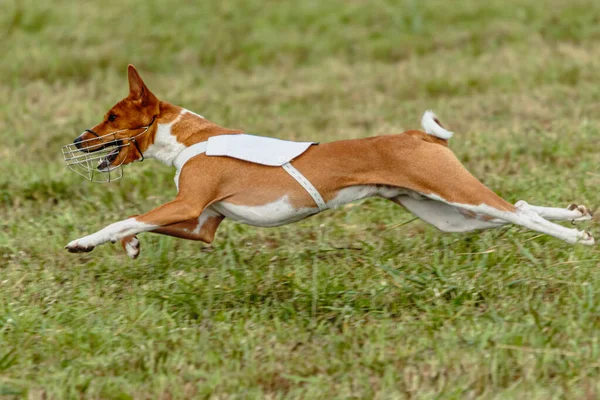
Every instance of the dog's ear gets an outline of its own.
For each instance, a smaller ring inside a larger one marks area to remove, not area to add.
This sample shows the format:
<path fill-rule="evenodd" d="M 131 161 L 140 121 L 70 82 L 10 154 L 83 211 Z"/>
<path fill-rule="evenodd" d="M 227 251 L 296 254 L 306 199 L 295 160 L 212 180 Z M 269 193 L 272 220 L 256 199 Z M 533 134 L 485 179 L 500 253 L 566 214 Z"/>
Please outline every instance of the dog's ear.
<path fill-rule="evenodd" d="M 135 68 L 132 64 L 129 64 L 128 69 L 128 76 L 129 86 L 130 92 L 129 97 L 142 100 L 142 103 L 147 104 L 157 99 L 148 89 Z"/>
<path fill-rule="evenodd" d="M 130 93 L 130 97 L 139 98 L 143 97 L 146 88 L 144 83 L 134 66 L 131 64 L 129 64 L 128 69 L 128 77 Z"/>

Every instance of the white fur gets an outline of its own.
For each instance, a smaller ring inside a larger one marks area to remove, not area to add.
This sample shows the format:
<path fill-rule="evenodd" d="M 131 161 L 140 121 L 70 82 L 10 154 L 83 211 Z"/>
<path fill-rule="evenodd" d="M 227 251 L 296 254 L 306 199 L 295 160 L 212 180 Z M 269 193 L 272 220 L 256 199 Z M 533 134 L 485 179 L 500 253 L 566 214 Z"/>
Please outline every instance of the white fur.
<path fill-rule="evenodd" d="M 539 215 L 543 218 L 551 220 L 583 221 L 591 220 L 592 216 L 589 210 L 585 206 L 581 205 L 573 207 L 573 209 L 565 208 L 543 207 L 539 206 L 527 205 L 530 209 Z M 517 207 L 521 206 L 524 201 L 516 202 Z"/>
<path fill-rule="evenodd" d="M 570 243 L 579 243 L 587 245 L 594 245 L 594 238 L 587 232 L 565 227 L 551 222 L 543 218 L 539 215 L 525 202 L 517 202 L 516 206 L 516 212 L 503 211 L 487 205 L 483 203 L 479 205 L 464 204 L 449 202 L 435 194 L 427 194 L 425 196 L 434 200 L 462 209 L 476 213 L 486 215 L 542 233 L 547 234 Z"/>
<path fill-rule="evenodd" d="M 448 139 L 453 136 L 453 132 L 446 130 L 435 121 L 436 115 L 431 110 L 427 110 L 424 114 L 421 121 L 422 126 L 425 132 L 431 135 L 438 137 L 442 139 Z"/>
<path fill-rule="evenodd" d="M 111 224 L 95 233 L 73 241 L 65 247 L 70 250 L 77 250 L 82 251 L 86 249 L 90 249 L 107 242 L 115 242 L 127 236 L 146 231 L 150 231 L 158 227 L 158 225 L 149 224 L 139 221 L 135 218 L 131 218 Z"/>
<path fill-rule="evenodd" d="M 219 202 L 212 205 L 212 208 L 222 215 L 235 221 L 258 227 L 271 227 L 283 225 L 300 220 L 319 211 L 317 207 L 294 208 L 289 201 L 288 196 L 286 195 L 281 198 L 273 202 L 258 206 L 248 206 L 240 205 L 224 202 Z"/>
<path fill-rule="evenodd" d="M 149 158 L 154 158 L 169 166 L 173 165 L 173 162 L 177 155 L 187 147 L 183 143 L 178 142 L 176 137 L 172 133 L 172 128 L 179 120 L 184 112 L 183 112 L 173 121 L 166 124 L 158 124 L 154 139 L 154 143 L 149 146 L 144 153 L 144 157 Z"/>
<path fill-rule="evenodd" d="M 220 216 L 221 214 L 209 207 L 209 208 L 205 209 L 197 219 L 198 223 L 196 227 L 192 232 L 192 233 L 197 234 L 199 234 L 202 228 L 202 227 L 207 220 L 212 217 Z"/>
<path fill-rule="evenodd" d="M 336 208 L 342 205 L 355 201 L 371 197 L 376 197 L 391 198 L 397 196 L 402 193 L 406 192 L 406 190 L 394 187 L 370 185 L 358 185 L 345 188 L 337 192 L 337 195 L 327 203 L 328 208 Z"/>
<path fill-rule="evenodd" d="M 444 232 L 466 232 L 476 230 L 488 229 L 498 227 L 507 224 L 506 221 L 495 219 L 487 221 L 476 218 L 471 218 L 466 216 L 457 208 L 442 202 L 429 199 L 418 199 L 403 195 L 392 200 L 403 205 L 406 209 L 421 219 Z"/>
<path fill-rule="evenodd" d="M 462 209 L 443 202 L 424 198 L 419 199 L 402 195 L 392 199 L 392 200 L 402 205 L 415 215 L 444 232 L 464 232 L 494 228 L 508 224 L 509 222 L 505 220 L 496 218 L 489 220 L 482 218 L 483 214 L 477 214 L 474 216 L 467 216 Z M 571 211 L 567 208 L 557 208 L 532 206 L 523 201 L 518 201 L 515 206 L 519 209 L 525 208 L 534 212 L 544 219 L 551 219 L 569 221 L 583 221 L 591 219 L 591 215 L 585 206 L 575 206 Z"/>
<path fill-rule="evenodd" d="M 139 241 L 136 236 L 134 238 L 125 244 L 125 249 L 127 253 L 130 258 L 134 259 L 138 256 L 140 252 Z"/>
<path fill-rule="evenodd" d="M 228 218 L 245 224 L 262 227 L 270 227 L 283 225 L 300 220 L 308 216 L 320 212 L 316 205 L 312 207 L 294 208 L 286 195 L 275 201 L 264 205 L 256 206 L 246 206 L 223 202 L 216 203 L 211 206 L 214 210 Z M 369 197 L 380 197 L 391 198 L 407 191 L 402 189 L 383 186 L 367 185 L 361 185 L 341 189 L 334 198 L 327 203 L 327 208 L 335 208 L 344 204 Z"/>
<path fill-rule="evenodd" d="M 184 115 L 189 114 L 204 119 L 204 117 L 186 109 L 182 109 L 181 113 L 172 122 L 164 124 L 158 124 L 157 130 L 155 137 L 154 143 L 149 146 L 144 153 L 144 157 L 149 158 L 154 158 L 169 166 L 172 166 L 175 159 L 187 146 L 179 142 L 176 137 L 172 132 L 172 127 L 179 122 Z"/>

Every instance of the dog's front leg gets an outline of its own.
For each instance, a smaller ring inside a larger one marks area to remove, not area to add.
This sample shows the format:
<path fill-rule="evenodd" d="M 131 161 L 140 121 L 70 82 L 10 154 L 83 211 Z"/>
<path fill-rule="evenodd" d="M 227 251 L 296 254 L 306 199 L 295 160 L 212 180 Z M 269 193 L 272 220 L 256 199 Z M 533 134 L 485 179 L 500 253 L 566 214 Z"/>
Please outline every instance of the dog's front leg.
<path fill-rule="evenodd" d="M 202 241 L 210 244 L 213 240 L 217 229 L 219 225 L 225 217 L 207 207 L 198 218 L 174 224 L 164 227 L 160 227 L 149 232 L 150 233 L 156 233 L 185 239 L 192 240 Z M 123 248 L 127 253 L 130 258 L 134 259 L 138 257 L 140 253 L 140 242 L 136 235 L 131 235 L 125 237 L 120 240 Z M 136 217 L 139 215 L 134 215 L 130 217 Z"/>
<path fill-rule="evenodd" d="M 73 241 L 68 244 L 65 248 L 70 252 L 88 252 L 93 250 L 97 246 L 107 242 L 115 242 L 127 236 L 134 235 L 142 232 L 154 230 L 161 227 L 189 220 L 200 216 L 206 203 L 200 206 L 181 199 L 176 199 L 157 208 L 145 214 L 114 223 L 106 227 L 95 233 Z"/>

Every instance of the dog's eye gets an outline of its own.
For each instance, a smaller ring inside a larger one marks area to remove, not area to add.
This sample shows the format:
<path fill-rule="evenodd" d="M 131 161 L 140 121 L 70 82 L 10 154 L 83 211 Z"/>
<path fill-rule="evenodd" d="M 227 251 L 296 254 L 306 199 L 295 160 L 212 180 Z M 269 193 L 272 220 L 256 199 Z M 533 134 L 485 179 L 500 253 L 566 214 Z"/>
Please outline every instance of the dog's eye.
<path fill-rule="evenodd" d="M 108 118 L 108 121 L 112 122 L 118 117 L 114 114 L 110 114 Z"/>

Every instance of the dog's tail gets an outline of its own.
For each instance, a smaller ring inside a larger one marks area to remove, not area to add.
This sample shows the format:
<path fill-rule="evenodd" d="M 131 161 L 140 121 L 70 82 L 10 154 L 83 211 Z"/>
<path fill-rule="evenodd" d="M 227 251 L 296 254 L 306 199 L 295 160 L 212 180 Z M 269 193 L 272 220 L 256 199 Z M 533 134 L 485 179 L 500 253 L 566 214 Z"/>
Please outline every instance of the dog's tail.
<path fill-rule="evenodd" d="M 426 133 L 437 137 L 446 140 L 453 136 L 453 132 L 446 130 L 441 124 L 432 110 L 427 110 L 424 114 L 422 118 L 421 123 L 423 128 Z"/>

